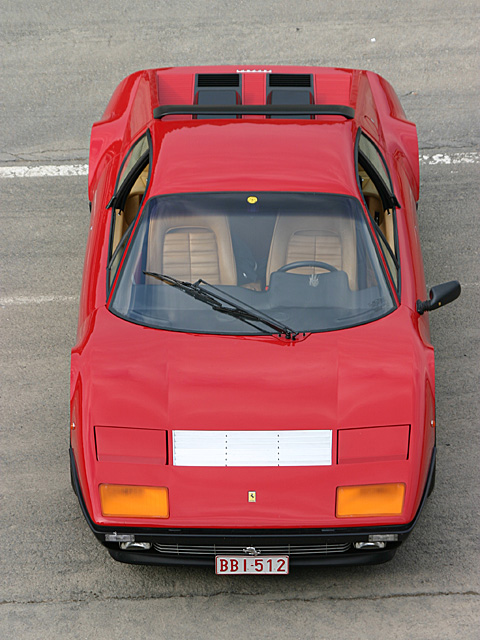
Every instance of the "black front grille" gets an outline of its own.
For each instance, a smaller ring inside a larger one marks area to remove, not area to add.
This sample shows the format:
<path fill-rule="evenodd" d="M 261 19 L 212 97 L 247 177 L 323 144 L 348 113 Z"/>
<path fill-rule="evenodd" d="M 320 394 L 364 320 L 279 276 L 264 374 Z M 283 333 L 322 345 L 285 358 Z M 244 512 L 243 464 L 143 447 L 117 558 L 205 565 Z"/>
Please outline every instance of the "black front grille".
<path fill-rule="evenodd" d="M 208 556 L 212 557 L 216 555 L 250 555 L 244 551 L 249 545 L 233 546 L 211 545 L 190 545 L 168 544 L 154 543 L 153 545 L 156 551 L 162 554 L 181 556 Z M 260 544 L 256 549 L 260 555 L 275 555 L 306 556 L 323 555 L 343 553 L 350 549 L 351 542 L 336 544 L 326 544 L 326 543 L 310 545 L 281 545 L 275 546 L 269 545 L 265 546 Z"/>
<path fill-rule="evenodd" d="M 237 74 L 197 74 L 197 88 L 206 87 L 240 87 L 240 76 Z"/>
<path fill-rule="evenodd" d="M 268 80 L 269 78 L 269 87 L 302 87 L 311 88 L 311 74 L 270 74 Z"/>

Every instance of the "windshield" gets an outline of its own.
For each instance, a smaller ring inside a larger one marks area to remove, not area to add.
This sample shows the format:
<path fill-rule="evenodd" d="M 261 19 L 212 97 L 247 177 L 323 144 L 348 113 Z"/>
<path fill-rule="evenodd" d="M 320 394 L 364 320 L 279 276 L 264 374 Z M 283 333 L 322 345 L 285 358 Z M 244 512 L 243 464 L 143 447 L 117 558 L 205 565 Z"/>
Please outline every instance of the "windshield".
<path fill-rule="evenodd" d="M 253 310 L 296 332 L 316 332 L 344 328 L 372 321 L 392 311 L 394 304 L 360 202 L 353 197 L 308 193 L 226 193 L 222 192 L 161 196 L 150 199 L 146 204 L 133 238 L 116 286 L 110 308 L 116 314 L 134 323 L 175 331 L 235 335 L 254 335 L 276 332 L 261 320 L 245 322 L 239 313 L 226 313 L 206 301 L 206 297 L 173 282 L 196 283 L 211 294 L 213 284 L 217 294 L 225 295 L 243 309 Z M 171 277 L 162 279 L 158 275 Z"/>

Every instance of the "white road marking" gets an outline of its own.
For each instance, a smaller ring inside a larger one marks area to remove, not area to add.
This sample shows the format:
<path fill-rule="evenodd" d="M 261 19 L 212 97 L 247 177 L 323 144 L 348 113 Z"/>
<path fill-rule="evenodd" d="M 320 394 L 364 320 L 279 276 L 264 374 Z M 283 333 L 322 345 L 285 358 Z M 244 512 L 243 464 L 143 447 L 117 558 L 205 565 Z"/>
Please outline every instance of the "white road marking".
<path fill-rule="evenodd" d="M 23 305 L 40 304 L 56 302 L 70 302 L 79 300 L 79 296 L 51 295 L 44 295 L 42 296 L 16 296 L 0 297 L 0 306 L 2 307 L 14 305 Z"/>
<path fill-rule="evenodd" d="M 431 155 L 426 155 L 424 154 L 420 155 L 420 164 L 428 165 L 447 164 L 445 165 L 456 164 L 478 164 L 480 161 L 480 153 L 476 152 L 468 152 L 464 153 L 444 154 L 440 153 Z"/>
<path fill-rule="evenodd" d="M 32 177 L 36 178 L 41 177 L 56 177 L 79 176 L 84 176 L 88 175 L 88 164 L 75 164 L 73 165 L 50 165 L 28 166 L 12 166 L 0 167 L 0 178 L 23 178 Z"/>
<path fill-rule="evenodd" d="M 0 178 L 57 177 L 82 176 L 88 175 L 88 164 L 71 164 L 67 165 L 48 165 L 26 166 L 8 166 L 0 167 Z M 430 154 L 420 154 L 419 159 L 421 165 L 433 165 L 480 164 L 480 152 L 461 152 L 449 154 L 442 153 Z"/>

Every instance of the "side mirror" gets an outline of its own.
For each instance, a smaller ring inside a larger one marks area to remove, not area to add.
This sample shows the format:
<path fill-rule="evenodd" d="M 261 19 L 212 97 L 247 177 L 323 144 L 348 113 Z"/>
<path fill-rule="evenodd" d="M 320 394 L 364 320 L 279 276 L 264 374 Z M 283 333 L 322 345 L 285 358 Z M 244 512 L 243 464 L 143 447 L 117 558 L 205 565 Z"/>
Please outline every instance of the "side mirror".
<path fill-rule="evenodd" d="M 426 311 L 432 311 L 453 301 L 458 298 L 461 292 L 461 284 L 455 280 L 432 287 L 429 294 L 430 299 L 425 301 L 418 300 L 416 304 L 416 310 L 421 315 Z"/>

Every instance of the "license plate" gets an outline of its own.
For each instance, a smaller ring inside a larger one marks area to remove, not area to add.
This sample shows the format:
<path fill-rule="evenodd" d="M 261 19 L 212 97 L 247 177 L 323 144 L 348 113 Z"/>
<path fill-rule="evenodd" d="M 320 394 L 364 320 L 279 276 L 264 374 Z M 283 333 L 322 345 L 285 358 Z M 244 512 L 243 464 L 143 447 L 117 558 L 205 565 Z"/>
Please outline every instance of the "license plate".
<path fill-rule="evenodd" d="M 216 556 L 215 561 L 216 574 L 289 574 L 289 556 L 270 556 L 256 557 L 234 556 Z"/>

